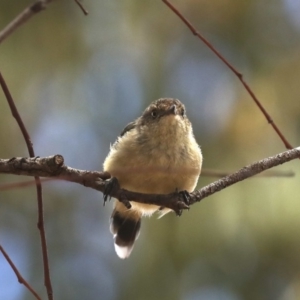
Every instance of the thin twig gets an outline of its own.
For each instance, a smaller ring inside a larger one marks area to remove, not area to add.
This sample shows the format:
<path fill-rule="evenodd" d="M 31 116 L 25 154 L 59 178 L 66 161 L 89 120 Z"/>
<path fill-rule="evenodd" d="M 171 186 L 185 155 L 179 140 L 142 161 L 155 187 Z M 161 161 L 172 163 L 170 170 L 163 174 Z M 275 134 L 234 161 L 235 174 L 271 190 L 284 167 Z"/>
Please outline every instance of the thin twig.
<path fill-rule="evenodd" d="M 3 29 L 0 33 L 0 44 L 19 27 L 26 22 L 33 16 L 41 11 L 45 9 L 48 4 L 54 0 L 38 0 L 25 9 Z"/>
<path fill-rule="evenodd" d="M 44 278 L 44 283 L 47 291 L 48 299 L 51 300 L 53 299 L 53 294 L 51 280 L 50 275 L 48 255 L 44 224 L 43 208 L 42 193 L 42 188 L 39 176 L 35 176 L 36 188 L 37 192 L 38 212 L 38 221 L 37 226 L 39 230 L 40 234 L 41 243 L 43 260 Z M 9 90 L 3 77 L 0 71 L 0 84 L 2 88 L 5 95 L 13 116 L 16 120 L 19 126 L 27 146 L 30 157 L 35 157 L 33 146 L 30 137 L 18 111 Z"/>
<path fill-rule="evenodd" d="M 17 278 L 19 283 L 23 284 L 35 297 L 36 299 L 41 300 L 41 298 L 30 285 L 22 276 L 18 270 L 17 268 L 12 261 L 9 256 L 1 245 L 0 246 L 0 250 L 10 266 L 13 270 Z"/>
<path fill-rule="evenodd" d="M 244 180 L 255 175 L 259 174 L 264 171 L 274 167 L 285 163 L 295 159 L 300 158 L 300 147 L 295 148 L 261 160 L 253 163 L 233 173 L 206 186 L 199 190 L 195 191 L 191 193 L 191 198 L 190 205 L 203 199 L 236 183 Z"/>
<path fill-rule="evenodd" d="M 26 8 L 18 15 L 1 31 L 0 32 L 0 44 L 18 28 L 25 23 L 32 17 L 38 13 L 46 9 L 47 5 L 49 5 L 53 0 L 38 0 Z M 75 2 L 80 8 L 84 14 L 84 15 L 88 15 L 88 11 L 87 11 L 79 0 L 75 0 Z"/>
<path fill-rule="evenodd" d="M 24 158 L 0 159 L 0 173 L 20 175 L 48 177 L 72 182 L 104 192 L 106 185 L 106 181 L 111 176 L 106 172 L 91 171 L 75 169 L 64 165 L 64 158 L 60 155 L 53 156 L 40 158 Z M 263 159 L 245 167 L 196 191 L 190 193 L 189 205 L 193 204 L 229 186 L 246 179 L 279 165 L 300 157 L 300 147 L 286 151 L 268 158 Z M 129 191 L 116 186 L 108 195 L 121 200 L 126 199 L 137 202 L 156 205 L 171 208 L 177 213 L 188 207 L 183 200 L 180 194 L 176 192 L 169 194 L 157 195 L 159 194 L 145 194 Z M 138 170 L 136 169 L 131 172 L 143 172 L 143 169 Z"/>
<path fill-rule="evenodd" d="M 79 0 L 75 0 L 75 1 L 80 8 L 84 14 L 84 15 L 88 15 L 88 11 L 87 11 Z"/>
<path fill-rule="evenodd" d="M 271 117 L 263 106 L 260 102 L 244 79 L 242 73 L 236 70 L 237 69 L 225 59 L 220 52 L 216 50 L 212 44 L 200 33 L 196 29 L 181 13 L 177 8 L 167 0 L 162 0 L 182 21 L 189 29 L 192 33 L 194 35 L 198 37 L 216 56 L 235 74 L 241 82 L 244 87 L 261 111 L 269 123 L 273 128 L 284 144 L 287 149 L 292 149 L 293 147 L 287 140 L 281 132 Z"/>
<path fill-rule="evenodd" d="M 31 180 L 27 180 L 25 181 L 21 181 L 8 183 L 0 184 L 0 191 L 11 190 L 13 190 L 19 188 L 23 188 L 30 187 L 34 185 L 35 185 L 35 181 Z M 53 181 L 56 179 L 54 178 L 42 178 L 44 179 L 40 179 L 42 183 L 46 182 Z"/>
<path fill-rule="evenodd" d="M 260 177 L 294 177 L 295 175 L 295 173 L 291 171 L 271 170 L 270 170 L 263 173 L 258 174 L 255 178 Z M 231 172 L 227 172 L 219 170 L 209 169 L 205 169 L 207 168 L 201 170 L 201 177 L 210 177 L 221 178 L 229 175 L 233 173 Z"/>

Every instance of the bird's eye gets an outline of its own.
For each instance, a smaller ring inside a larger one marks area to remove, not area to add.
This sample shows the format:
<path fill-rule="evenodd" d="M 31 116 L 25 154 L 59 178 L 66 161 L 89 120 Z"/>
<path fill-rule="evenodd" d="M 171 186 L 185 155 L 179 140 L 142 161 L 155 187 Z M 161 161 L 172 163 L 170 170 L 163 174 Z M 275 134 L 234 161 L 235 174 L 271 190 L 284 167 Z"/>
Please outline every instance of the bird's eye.
<path fill-rule="evenodd" d="M 183 108 L 181 112 L 181 116 L 185 116 L 185 109 Z"/>
<path fill-rule="evenodd" d="M 156 116 L 158 115 L 156 110 L 154 110 L 151 112 L 151 116 L 154 118 L 158 117 Z"/>

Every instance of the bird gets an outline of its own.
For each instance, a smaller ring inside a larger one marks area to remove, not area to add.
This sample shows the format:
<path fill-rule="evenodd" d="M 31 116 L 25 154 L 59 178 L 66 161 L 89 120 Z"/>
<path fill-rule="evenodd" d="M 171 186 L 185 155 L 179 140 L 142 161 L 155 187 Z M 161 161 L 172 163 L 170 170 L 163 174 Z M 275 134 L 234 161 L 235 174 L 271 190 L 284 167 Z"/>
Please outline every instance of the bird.
<path fill-rule="evenodd" d="M 192 192 L 196 187 L 201 170 L 203 158 L 202 153 L 193 133 L 192 125 L 187 116 L 185 107 L 180 100 L 171 98 L 161 98 L 152 102 L 137 119 L 126 126 L 110 149 L 102 168 L 110 174 L 112 178 L 116 178 L 121 188 L 134 192 L 149 194 L 166 194 L 178 191 Z M 122 259 L 129 258 L 135 242 L 139 235 L 141 224 L 141 217 L 150 216 L 157 211 L 160 217 L 168 213 L 171 209 L 149 204 L 135 202 L 128 199 L 131 205 L 130 209 L 116 199 L 110 221 L 110 230 L 113 235 L 116 254 Z"/>

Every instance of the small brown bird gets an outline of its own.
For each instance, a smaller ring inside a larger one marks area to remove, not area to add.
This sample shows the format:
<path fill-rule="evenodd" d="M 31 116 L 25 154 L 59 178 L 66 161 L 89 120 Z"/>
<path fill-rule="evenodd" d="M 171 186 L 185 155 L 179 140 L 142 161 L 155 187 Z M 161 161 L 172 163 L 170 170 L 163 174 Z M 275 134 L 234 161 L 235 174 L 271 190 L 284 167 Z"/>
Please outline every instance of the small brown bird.
<path fill-rule="evenodd" d="M 121 188 L 136 192 L 152 194 L 166 194 L 178 191 L 185 191 L 192 192 L 196 186 L 202 165 L 202 156 L 200 148 L 195 139 L 193 133 L 192 126 L 186 115 L 185 106 L 177 99 L 162 98 L 151 103 L 139 118 L 127 125 L 111 148 L 109 153 L 104 163 L 104 171 L 110 172 L 111 176 L 117 178 Z M 130 210 L 117 200 L 111 218 L 110 230 L 114 236 L 116 254 L 123 259 L 128 257 L 133 249 L 134 243 L 139 234 L 142 216 L 149 216 L 156 212 L 163 216 L 171 210 L 154 205 L 134 202 L 129 200 L 132 206 Z"/>

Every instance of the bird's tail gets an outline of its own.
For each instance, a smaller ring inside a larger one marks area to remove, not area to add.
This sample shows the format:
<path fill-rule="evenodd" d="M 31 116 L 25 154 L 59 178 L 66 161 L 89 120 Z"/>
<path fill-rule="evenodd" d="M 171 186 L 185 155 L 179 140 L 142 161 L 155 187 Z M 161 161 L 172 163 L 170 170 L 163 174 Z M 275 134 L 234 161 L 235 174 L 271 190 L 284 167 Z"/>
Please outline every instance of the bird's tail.
<path fill-rule="evenodd" d="M 122 259 L 129 257 L 134 245 L 135 240 L 137 239 L 139 234 L 141 223 L 141 213 L 135 210 L 127 209 L 120 201 L 116 201 L 115 207 L 112 214 L 111 219 L 110 230 L 114 237 L 115 249 L 118 256 Z"/>

